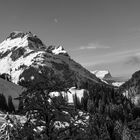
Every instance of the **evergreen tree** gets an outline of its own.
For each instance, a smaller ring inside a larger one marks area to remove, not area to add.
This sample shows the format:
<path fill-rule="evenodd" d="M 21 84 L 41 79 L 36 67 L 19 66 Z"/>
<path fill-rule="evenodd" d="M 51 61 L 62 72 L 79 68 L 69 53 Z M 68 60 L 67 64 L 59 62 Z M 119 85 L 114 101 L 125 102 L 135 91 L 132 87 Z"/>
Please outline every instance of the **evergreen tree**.
<path fill-rule="evenodd" d="M 15 108 L 13 103 L 12 98 L 11 96 L 8 96 L 8 109 L 10 113 L 15 112 Z"/>
<path fill-rule="evenodd" d="M 21 100 L 19 100 L 18 111 L 19 112 L 21 113 L 23 110 L 23 101 Z"/>
<path fill-rule="evenodd" d="M 6 99 L 4 95 L 2 94 L 0 94 L 0 109 L 3 111 L 8 111 L 8 108 Z"/>

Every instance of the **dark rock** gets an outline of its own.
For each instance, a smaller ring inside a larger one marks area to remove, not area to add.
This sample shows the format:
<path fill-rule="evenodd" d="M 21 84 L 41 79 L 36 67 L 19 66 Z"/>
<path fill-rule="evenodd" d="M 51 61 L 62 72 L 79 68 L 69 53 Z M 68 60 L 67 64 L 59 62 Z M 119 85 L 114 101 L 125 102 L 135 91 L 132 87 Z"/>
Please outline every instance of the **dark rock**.
<path fill-rule="evenodd" d="M 17 49 L 12 51 L 11 59 L 14 61 L 21 57 L 23 54 L 24 56 L 25 49 L 23 48 L 19 48 Z"/>
<path fill-rule="evenodd" d="M 13 39 L 21 37 L 22 39 L 25 35 L 25 33 L 21 32 L 15 32 L 17 31 L 10 33 L 10 35 L 6 38 L 9 39 L 7 38 Z"/>

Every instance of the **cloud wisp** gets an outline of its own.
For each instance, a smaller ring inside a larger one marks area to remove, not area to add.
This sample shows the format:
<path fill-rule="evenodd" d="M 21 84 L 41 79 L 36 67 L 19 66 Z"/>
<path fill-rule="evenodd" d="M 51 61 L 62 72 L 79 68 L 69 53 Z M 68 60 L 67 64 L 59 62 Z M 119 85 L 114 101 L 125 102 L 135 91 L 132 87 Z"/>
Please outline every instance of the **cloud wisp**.
<path fill-rule="evenodd" d="M 125 64 L 133 66 L 135 65 L 139 65 L 140 63 L 140 57 L 134 56 L 130 57 L 125 63 Z"/>
<path fill-rule="evenodd" d="M 56 18 L 54 18 L 54 22 L 57 23 L 58 23 L 58 19 Z"/>
<path fill-rule="evenodd" d="M 90 43 L 86 46 L 82 46 L 78 49 L 83 50 L 90 50 L 95 49 L 93 50 L 98 49 L 107 49 L 112 48 L 110 46 L 106 46 L 96 43 Z"/>
<path fill-rule="evenodd" d="M 89 66 L 98 65 L 106 65 L 110 64 L 109 65 L 114 63 L 114 64 L 118 63 L 116 64 L 123 64 L 125 66 L 135 66 L 140 64 L 140 49 L 135 49 L 137 50 L 131 50 L 115 52 L 107 54 L 100 56 L 95 56 L 94 59 L 94 63 L 93 61 L 82 64 L 87 67 Z"/>

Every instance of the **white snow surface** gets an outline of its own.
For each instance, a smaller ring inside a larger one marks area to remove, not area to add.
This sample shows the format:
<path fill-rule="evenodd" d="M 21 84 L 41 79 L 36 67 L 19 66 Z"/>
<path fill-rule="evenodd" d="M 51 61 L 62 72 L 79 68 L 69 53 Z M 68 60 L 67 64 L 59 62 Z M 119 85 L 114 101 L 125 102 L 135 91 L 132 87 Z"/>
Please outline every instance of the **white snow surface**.
<path fill-rule="evenodd" d="M 52 50 L 52 53 L 57 55 L 61 53 L 65 53 L 63 54 L 67 53 L 63 48 L 62 46 L 58 46 L 60 47 L 56 47 L 56 48 Z"/>
<path fill-rule="evenodd" d="M 112 85 L 118 87 L 122 85 L 123 84 L 125 83 L 123 82 L 113 82 Z"/>
<path fill-rule="evenodd" d="M 7 50 L 11 50 L 12 48 L 16 46 L 17 47 L 19 48 L 23 46 L 28 46 L 28 43 L 27 36 L 26 36 L 22 38 L 18 38 L 12 39 L 8 38 L 8 39 L 3 41 L 0 45 L 0 52 L 4 52 L 3 53 L 7 51 Z"/>
<path fill-rule="evenodd" d="M 44 52 L 39 51 L 39 52 L 32 53 L 26 57 L 21 56 L 18 60 L 14 61 L 12 61 L 11 57 L 10 59 L 11 53 L 6 57 L 2 59 L 0 59 L 0 66 L 3 66 L 1 67 L 0 68 L 0 73 L 9 73 L 7 74 L 11 75 L 12 79 L 12 83 L 13 82 L 17 84 L 18 83 L 20 74 L 25 70 L 21 68 L 18 68 L 23 65 L 27 66 L 27 67 L 33 64 L 34 61 L 31 61 L 39 54 Z M 37 59 L 40 59 L 40 62 L 41 62 L 41 57 Z M 38 64 L 38 65 L 42 65 L 43 64 L 39 63 Z"/>
<path fill-rule="evenodd" d="M 82 125 L 86 127 L 88 126 L 89 122 L 89 114 L 87 113 L 85 113 L 81 111 L 80 111 L 77 113 L 79 114 L 73 117 L 71 117 L 70 122 L 75 126 Z M 54 124 L 55 128 L 57 128 L 57 129 L 69 127 L 69 123 L 68 122 L 64 122 L 56 121 Z M 81 129 L 83 128 L 78 128 Z"/>
<path fill-rule="evenodd" d="M 96 71 L 92 71 L 90 72 L 96 75 L 96 77 L 97 77 L 101 79 L 102 79 L 106 76 L 105 75 L 109 74 L 109 71 L 107 70 L 94 70 Z"/>

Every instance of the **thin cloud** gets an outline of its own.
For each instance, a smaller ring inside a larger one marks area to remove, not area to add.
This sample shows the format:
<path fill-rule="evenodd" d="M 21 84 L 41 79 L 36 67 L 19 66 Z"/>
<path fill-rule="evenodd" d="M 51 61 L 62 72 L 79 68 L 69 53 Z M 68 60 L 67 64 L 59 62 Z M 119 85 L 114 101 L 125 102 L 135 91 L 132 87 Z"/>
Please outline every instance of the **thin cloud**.
<path fill-rule="evenodd" d="M 108 49 L 112 47 L 108 46 L 101 45 L 97 43 L 91 43 L 86 46 L 82 46 L 78 49 L 82 50 L 86 50 L 97 49 Z"/>
<path fill-rule="evenodd" d="M 140 55 L 140 49 L 134 49 L 136 50 L 132 49 L 134 50 L 129 50 L 116 52 L 110 53 L 111 54 L 101 55 L 104 57 L 112 57 L 110 56 L 119 57 L 125 57 L 132 56 L 137 55 L 135 56 Z"/>
<path fill-rule="evenodd" d="M 139 52 L 132 54 L 132 55 L 127 57 L 125 63 L 125 64 L 134 66 L 135 65 L 139 65 L 140 63 L 140 52 Z"/>
<path fill-rule="evenodd" d="M 93 61 L 84 63 L 82 64 L 86 67 L 87 67 L 95 65 L 104 64 L 120 63 L 123 63 L 124 66 L 129 65 L 135 65 L 133 66 L 140 64 L 140 49 L 135 49 L 137 50 L 131 50 L 115 52 L 107 54 L 100 56 L 95 56 L 94 59 L 94 63 Z"/>
<path fill-rule="evenodd" d="M 56 18 L 54 18 L 54 22 L 57 23 L 58 23 L 58 19 Z"/>

